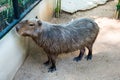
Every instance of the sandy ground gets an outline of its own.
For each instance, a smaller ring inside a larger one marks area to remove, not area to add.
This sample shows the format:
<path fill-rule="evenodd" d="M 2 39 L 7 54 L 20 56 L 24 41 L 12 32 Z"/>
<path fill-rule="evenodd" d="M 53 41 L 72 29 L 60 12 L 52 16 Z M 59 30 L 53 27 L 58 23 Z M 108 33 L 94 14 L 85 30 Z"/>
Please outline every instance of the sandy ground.
<path fill-rule="evenodd" d="M 67 54 L 62 54 L 58 56 L 57 63 L 56 65 L 58 70 L 52 73 L 48 73 L 47 66 L 46 68 L 43 64 L 43 62 L 47 60 L 46 54 L 44 52 L 40 51 L 38 47 L 36 46 L 31 47 L 31 51 L 28 53 L 30 53 L 28 57 L 24 63 L 16 74 L 13 80 L 120 80 L 120 22 L 114 19 L 113 19 L 115 12 L 115 3 L 112 1 L 111 1 L 106 4 L 98 7 L 87 11 L 81 11 L 77 12 L 74 14 L 70 14 L 62 12 L 61 16 L 59 19 L 53 18 L 51 22 L 56 23 L 64 23 L 69 21 L 72 19 L 83 17 L 89 17 L 94 18 L 99 25 L 100 27 L 100 32 L 94 45 L 93 50 L 93 58 L 91 61 L 87 61 L 87 60 L 83 58 L 82 61 L 78 62 L 74 62 L 73 59 L 73 58 L 79 54 L 79 51 L 77 51 Z"/>

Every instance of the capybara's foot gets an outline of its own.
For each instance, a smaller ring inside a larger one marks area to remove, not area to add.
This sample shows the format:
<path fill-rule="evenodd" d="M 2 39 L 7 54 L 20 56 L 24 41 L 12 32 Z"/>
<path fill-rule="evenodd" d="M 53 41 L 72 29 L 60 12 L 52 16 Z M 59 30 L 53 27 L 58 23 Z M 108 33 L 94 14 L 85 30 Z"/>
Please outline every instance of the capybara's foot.
<path fill-rule="evenodd" d="M 48 72 L 52 72 L 56 71 L 56 67 L 55 66 L 51 66 L 48 70 Z"/>
<path fill-rule="evenodd" d="M 88 60 L 92 60 L 92 55 L 88 55 L 84 58 Z"/>
<path fill-rule="evenodd" d="M 46 67 L 47 66 L 50 64 L 50 61 L 47 61 L 43 63 Z"/>
<path fill-rule="evenodd" d="M 75 62 L 81 61 L 82 57 L 74 57 L 73 61 L 77 61 Z"/>

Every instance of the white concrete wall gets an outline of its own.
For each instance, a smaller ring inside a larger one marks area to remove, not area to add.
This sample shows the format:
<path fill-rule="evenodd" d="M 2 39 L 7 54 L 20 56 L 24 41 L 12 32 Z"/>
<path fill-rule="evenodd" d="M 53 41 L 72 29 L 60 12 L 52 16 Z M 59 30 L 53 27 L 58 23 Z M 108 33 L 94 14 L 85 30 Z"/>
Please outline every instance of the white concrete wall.
<path fill-rule="evenodd" d="M 11 31 L 0 40 L 0 80 L 12 80 L 15 74 L 24 61 L 27 54 L 27 51 L 29 47 L 28 45 L 29 39 L 27 38 L 22 37 L 17 34 L 14 28 Z M 34 18 L 32 17 L 38 16 L 40 19 L 48 21 L 48 19 L 49 21 L 53 13 L 54 1 L 55 0 L 42 0 L 44 1 L 40 2 L 40 4 L 36 6 L 34 10 L 33 10 L 27 15 L 25 19 Z"/>
<path fill-rule="evenodd" d="M 12 78 L 20 65 L 22 64 L 25 58 L 26 54 L 26 47 L 27 49 L 25 42 L 25 40 L 17 36 L 14 30 L 12 30 L 1 40 L 0 41 L 0 80 L 12 80 Z"/>

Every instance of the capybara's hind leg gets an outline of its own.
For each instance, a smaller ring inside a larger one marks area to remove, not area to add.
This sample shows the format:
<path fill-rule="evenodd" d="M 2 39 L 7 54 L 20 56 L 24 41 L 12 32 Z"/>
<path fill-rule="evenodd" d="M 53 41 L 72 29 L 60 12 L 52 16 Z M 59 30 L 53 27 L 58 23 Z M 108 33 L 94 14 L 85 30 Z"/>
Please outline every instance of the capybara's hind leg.
<path fill-rule="evenodd" d="M 84 47 L 80 49 L 80 53 L 79 56 L 75 57 L 73 60 L 77 62 L 81 60 L 85 52 L 85 47 Z"/>
<path fill-rule="evenodd" d="M 92 58 L 92 45 L 91 45 L 87 47 L 88 49 L 88 55 L 86 57 L 87 60 L 91 60 Z"/>
<path fill-rule="evenodd" d="M 42 64 L 46 65 L 44 66 L 48 66 L 51 62 L 51 58 L 47 53 L 48 60 Z"/>
<path fill-rule="evenodd" d="M 58 56 L 54 55 L 50 55 L 51 59 L 52 66 L 51 64 L 51 66 L 48 70 L 48 72 L 51 72 L 56 71 L 56 67 L 55 62 L 56 64 L 56 57 Z"/>

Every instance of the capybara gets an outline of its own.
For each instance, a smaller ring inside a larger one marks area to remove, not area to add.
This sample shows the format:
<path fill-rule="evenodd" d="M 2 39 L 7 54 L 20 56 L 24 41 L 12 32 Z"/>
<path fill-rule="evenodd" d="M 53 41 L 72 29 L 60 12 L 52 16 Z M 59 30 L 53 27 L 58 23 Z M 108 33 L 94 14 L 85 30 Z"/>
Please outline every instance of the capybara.
<path fill-rule="evenodd" d="M 73 59 L 75 61 L 79 61 L 81 60 L 83 56 L 85 51 L 85 46 L 88 50 L 88 55 L 86 57 L 87 60 L 91 60 L 92 58 L 92 50 L 93 44 L 96 39 L 97 36 L 99 32 L 99 28 L 96 22 L 94 22 L 94 20 L 87 18 L 79 18 L 81 19 L 77 19 L 65 24 L 54 24 L 43 21 L 37 19 L 33 20 L 26 20 L 22 21 L 17 25 L 16 29 L 19 34 L 23 36 L 27 36 L 32 38 L 39 47 L 42 47 L 45 52 L 46 52 L 48 59 L 44 64 L 47 65 L 51 64 L 51 67 L 47 70 L 50 72 L 52 72 L 56 70 L 56 64 L 55 66 L 57 56 L 61 53 L 65 53 L 72 52 L 78 50 L 80 50 L 80 52 L 78 56 Z"/>

